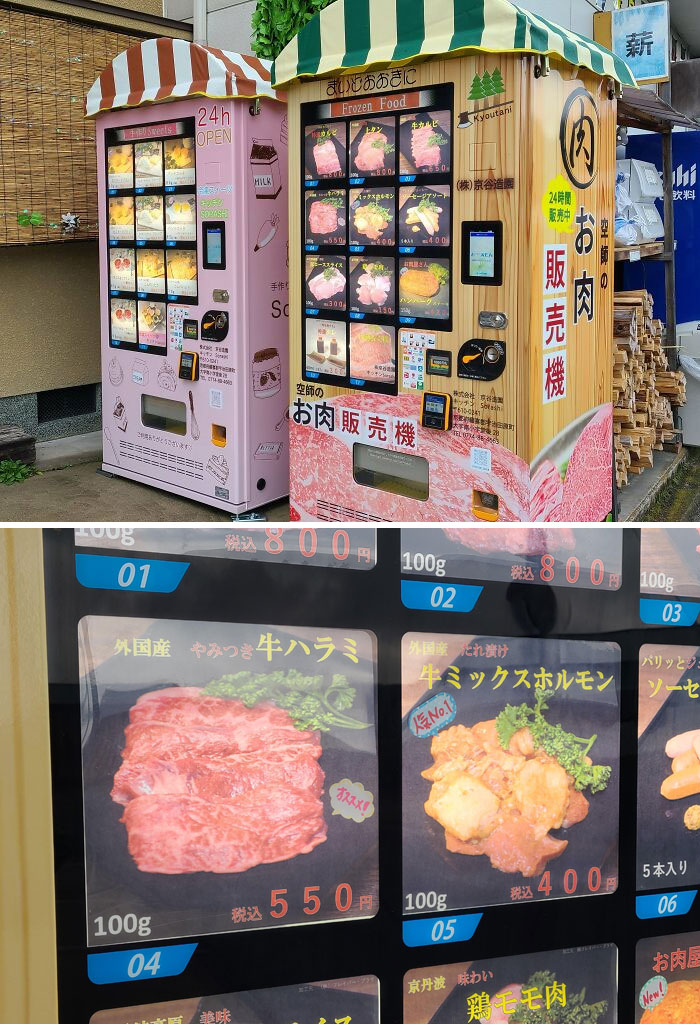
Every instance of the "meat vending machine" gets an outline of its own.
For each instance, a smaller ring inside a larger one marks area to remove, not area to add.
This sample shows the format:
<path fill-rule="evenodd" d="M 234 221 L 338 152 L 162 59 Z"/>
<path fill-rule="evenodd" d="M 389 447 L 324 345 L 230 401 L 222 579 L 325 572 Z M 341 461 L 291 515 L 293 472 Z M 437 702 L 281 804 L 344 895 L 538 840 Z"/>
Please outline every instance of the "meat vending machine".
<path fill-rule="evenodd" d="M 242 515 L 288 494 L 287 216 L 286 211 L 287 126 L 285 105 L 270 87 L 269 64 L 256 58 L 165 38 L 140 42 L 115 58 L 93 85 L 86 100 L 86 114 L 97 118 L 104 470 Z"/>
<path fill-rule="evenodd" d="M 380 0 L 339 0 L 313 17 L 275 60 L 272 79 L 287 93 L 292 147 L 290 154 L 291 514 L 301 520 L 602 521 L 612 510 L 612 389 L 610 368 L 616 89 L 634 81 L 628 67 L 606 49 L 503 0 L 428 0 L 388 6 Z"/>
<path fill-rule="evenodd" d="M 696 1024 L 700 1010 L 700 924 L 697 911 L 698 735 L 700 564 L 697 529 L 454 528 L 325 527 L 45 531 L 43 556 L 38 531 L 4 531 L 0 556 L 11 627 L 0 636 L 10 713 L 3 718 L 0 891 L 4 894 L 0 967 L 4 1004 L 55 1024 L 466 1024 Z"/>

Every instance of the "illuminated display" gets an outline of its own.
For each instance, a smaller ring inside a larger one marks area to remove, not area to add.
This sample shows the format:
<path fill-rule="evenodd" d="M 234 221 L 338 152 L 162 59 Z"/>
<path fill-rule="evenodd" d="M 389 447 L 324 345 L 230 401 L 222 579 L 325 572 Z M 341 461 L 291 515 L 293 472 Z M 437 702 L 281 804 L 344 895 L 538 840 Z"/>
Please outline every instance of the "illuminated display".
<path fill-rule="evenodd" d="M 452 274 L 452 144 L 451 123 L 452 85 L 441 86 L 386 96 L 354 96 L 350 101 L 302 104 L 301 113 L 303 258 L 302 313 L 304 318 L 302 375 L 305 380 L 379 393 L 397 394 L 396 332 L 403 325 L 451 328 Z M 312 324 L 309 319 L 332 309 L 336 324 L 331 327 Z M 327 359 L 324 346 L 327 330 L 338 358 Z M 398 113 L 387 115 L 387 105 Z"/>

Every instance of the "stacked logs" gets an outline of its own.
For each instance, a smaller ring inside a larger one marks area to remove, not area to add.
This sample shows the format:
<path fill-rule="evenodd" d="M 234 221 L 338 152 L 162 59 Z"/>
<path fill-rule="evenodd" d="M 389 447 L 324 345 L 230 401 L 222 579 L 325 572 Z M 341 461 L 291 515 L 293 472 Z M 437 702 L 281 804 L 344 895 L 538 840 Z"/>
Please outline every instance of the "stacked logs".
<path fill-rule="evenodd" d="M 665 326 L 653 316 L 653 297 L 645 290 L 620 292 L 615 294 L 613 329 L 613 405 L 615 465 L 618 487 L 626 486 L 631 474 L 640 474 L 646 468 L 653 466 L 653 451 L 676 450 L 678 444 L 672 409 L 685 404 L 685 375 L 680 371 L 670 370 L 666 350 Z"/>

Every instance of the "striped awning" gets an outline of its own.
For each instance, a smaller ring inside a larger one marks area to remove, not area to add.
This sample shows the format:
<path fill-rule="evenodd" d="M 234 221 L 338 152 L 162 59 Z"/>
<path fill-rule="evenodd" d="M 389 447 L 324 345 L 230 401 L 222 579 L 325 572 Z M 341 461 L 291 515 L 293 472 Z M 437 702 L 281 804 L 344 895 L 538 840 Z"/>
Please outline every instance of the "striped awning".
<path fill-rule="evenodd" d="M 317 77 L 400 64 L 420 58 L 449 53 L 456 55 L 470 51 L 532 53 L 559 57 L 571 65 L 584 67 L 602 76 L 608 76 L 625 85 L 636 85 L 634 76 L 625 61 L 593 41 L 521 8 L 508 0 L 336 0 L 311 19 L 277 57 L 272 70 L 272 81 L 278 88 L 303 77 Z"/>
<path fill-rule="evenodd" d="M 122 52 L 104 69 L 87 94 L 85 106 L 86 116 L 90 117 L 104 111 L 197 96 L 221 99 L 235 97 L 255 98 L 264 96 L 279 99 L 271 85 L 270 62 L 255 57 L 203 46 L 180 39 L 158 38 L 143 41 Z"/>

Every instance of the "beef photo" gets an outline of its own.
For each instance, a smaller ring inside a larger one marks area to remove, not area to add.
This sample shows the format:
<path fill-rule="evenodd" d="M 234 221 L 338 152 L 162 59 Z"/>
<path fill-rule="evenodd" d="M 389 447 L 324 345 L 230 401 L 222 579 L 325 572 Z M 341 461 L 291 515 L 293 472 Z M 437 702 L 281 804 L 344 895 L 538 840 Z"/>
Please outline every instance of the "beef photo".
<path fill-rule="evenodd" d="M 612 405 L 606 404 L 601 406 L 583 429 L 575 445 L 568 464 L 564 481 L 561 521 L 598 522 L 604 521 L 612 509 L 612 452 L 613 420 Z"/>
<path fill-rule="evenodd" d="M 373 177 L 393 175 L 395 171 L 395 148 L 396 132 L 393 118 L 381 118 L 366 121 L 350 122 L 350 147 L 349 152 L 350 174 L 355 175 Z"/>
<path fill-rule="evenodd" d="M 442 528 L 445 535 L 454 542 L 483 554 L 503 552 L 514 555 L 525 556 L 537 556 L 553 552 L 574 550 L 576 545 L 575 536 L 570 528 L 550 529 L 524 526 L 526 527 L 512 527 L 507 530 L 500 530 L 487 527 L 457 528 Z"/>
<path fill-rule="evenodd" d="M 337 208 L 331 204 L 323 201 L 315 201 L 311 203 L 309 214 L 309 224 L 311 231 L 315 234 L 332 234 L 338 228 L 338 215 Z"/>
<path fill-rule="evenodd" d="M 341 167 L 333 140 L 329 138 L 322 142 L 317 143 L 313 149 L 313 155 L 317 171 L 319 176 L 328 176 L 339 175 L 341 172 Z"/>
<path fill-rule="evenodd" d="M 363 172 L 375 172 L 384 167 L 384 152 L 387 142 L 387 136 L 379 131 L 378 133 L 365 133 L 360 143 L 355 161 L 356 167 Z"/>
<path fill-rule="evenodd" d="M 350 372 L 353 377 L 391 383 L 395 379 L 394 342 L 390 330 L 374 325 L 352 324 L 351 329 L 350 352 Z"/>
<path fill-rule="evenodd" d="M 287 860 L 309 851 L 327 838 L 321 797 L 324 779 L 318 760 L 322 752 L 317 732 L 297 729 L 287 711 L 266 702 L 248 708 L 240 701 L 204 695 L 198 687 L 172 687 L 143 694 L 130 710 L 121 765 L 114 778 L 112 799 L 126 808 L 121 819 L 127 829 L 129 852 L 140 871 L 168 874 L 208 871 L 217 873 L 242 872 L 260 864 Z"/>
<path fill-rule="evenodd" d="M 333 297 L 344 293 L 346 278 L 337 267 L 326 265 L 318 272 L 313 274 L 307 281 L 307 287 L 312 296 L 320 303 L 327 301 Z"/>

